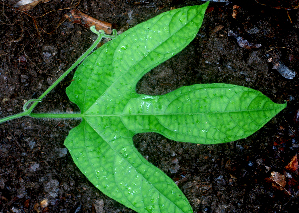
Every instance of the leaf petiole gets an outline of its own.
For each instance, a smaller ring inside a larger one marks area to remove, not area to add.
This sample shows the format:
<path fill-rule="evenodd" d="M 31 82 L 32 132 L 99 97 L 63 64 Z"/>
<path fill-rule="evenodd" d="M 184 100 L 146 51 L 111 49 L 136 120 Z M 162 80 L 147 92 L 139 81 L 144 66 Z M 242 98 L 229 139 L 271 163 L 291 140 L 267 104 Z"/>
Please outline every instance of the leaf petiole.
<path fill-rule="evenodd" d="M 82 118 L 82 114 L 80 113 L 56 113 L 58 114 L 52 113 L 32 113 L 31 112 L 30 117 L 37 118 L 56 118 L 60 119 L 73 118 Z"/>

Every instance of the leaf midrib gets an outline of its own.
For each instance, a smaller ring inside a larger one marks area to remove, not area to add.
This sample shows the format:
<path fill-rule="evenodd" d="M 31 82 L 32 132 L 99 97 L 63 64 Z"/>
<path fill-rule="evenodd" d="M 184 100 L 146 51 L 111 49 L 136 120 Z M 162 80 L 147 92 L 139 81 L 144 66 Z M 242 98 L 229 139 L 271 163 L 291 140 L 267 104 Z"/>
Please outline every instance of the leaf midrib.
<path fill-rule="evenodd" d="M 161 113 L 143 114 L 111 114 L 107 115 L 103 114 L 83 114 L 83 117 L 121 117 L 138 116 L 162 116 L 179 115 L 191 115 L 208 114 L 220 114 L 235 113 L 252 112 L 266 111 L 270 111 L 278 109 L 279 108 L 273 108 L 271 109 L 250 110 L 243 110 L 233 111 L 215 112 L 207 112 L 189 113 Z"/>

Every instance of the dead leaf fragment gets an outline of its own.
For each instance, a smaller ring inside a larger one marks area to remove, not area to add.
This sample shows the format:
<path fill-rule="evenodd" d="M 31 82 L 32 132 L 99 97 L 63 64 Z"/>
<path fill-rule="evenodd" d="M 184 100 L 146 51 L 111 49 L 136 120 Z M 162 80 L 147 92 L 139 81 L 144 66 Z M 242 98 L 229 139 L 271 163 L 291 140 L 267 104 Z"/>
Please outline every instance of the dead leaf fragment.
<path fill-rule="evenodd" d="M 286 179 L 285 175 L 283 175 L 278 172 L 273 171 L 272 173 L 271 171 L 271 177 L 266 179 L 270 182 L 272 182 L 272 187 L 276 189 L 284 192 L 285 194 L 290 195 L 291 195 L 289 191 L 285 188 L 286 184 Z"/>
<path fill-rule="evenodd" d="M 278 185 L 283 188 L 284 188 L 286 184 L 286 180 L 285 176 L 281 174 L 278 172 L 273 171 L 272 173 L 271 171 L 271 175 L 270 179 Z"/>
<path fill-rule="evenodd" d="M 224 27 L 223 25 L 217 25 L 213 30 L 213 31 L 211 32 L 216 33 L 222 30 Z"/>
<path fill-rule="evenodd" d="M 33 209 L 35 212 L 40 213 L 41 211 L 39 203 L 35 203 Z"/>
<path fill-rule="evenodd" d="M 271 171 L 271 176 L 268 178 L 266 178 L 267 181 L 272 183 L 272 187 L 278 190 L 282 191 L 287 195 L 291 195 L 292 193 L 288 190 L 286 188 L 287 180 L 286 182 L 287 178 L 285 175 L 284 175 L 278 172 L 273 171 L 272 173 Z"/>
<path fill-rule="evenodd" d="M 239 11 L 237 10 L 241 7 L 237 5 L 233 5 L 233 11 L 232 16 L 235 20 L 236 18 L 236 17 Z"/>
<path fill-rule="evenodd" d="M 285 169 L 293 172 L 297 172 L 298 174 L 298 161 L 297 154 L 296 154 L 285 168 Z"/>
<path fill-rule="evenodd" d="M 41 208 L 44 208 L 48 206 L 48 199 L 45 199 L 41 201 L 40 204 Z"/>

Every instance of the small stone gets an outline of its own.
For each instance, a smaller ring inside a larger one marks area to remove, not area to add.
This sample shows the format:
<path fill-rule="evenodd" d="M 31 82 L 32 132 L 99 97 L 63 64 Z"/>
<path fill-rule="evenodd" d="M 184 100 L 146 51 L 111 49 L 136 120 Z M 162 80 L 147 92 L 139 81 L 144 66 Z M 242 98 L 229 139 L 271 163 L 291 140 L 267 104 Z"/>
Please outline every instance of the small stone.
<path fill-rule="evenodd" d="M 45 63 L 51 63 L 53 59 L 53 58 L 57 53 L 57 49 L 55 47 L 46 45 L 47 46 L 43 46 L 42 51 L 43 56 Z"/>
<path fill-rule="evenodd" d="M 30 166 L 30 171 L 34 172 L 39 168 L 39 164 L 37 163 L 35 163 Z"/>
<path fill-rule="evenodd" d="M 59 188 L 58 189 L 59 183 L 59 181 L 55 179 L 51 179 L 50 181 L 45 184 L 44 189 L 47 193 L 48 192 L 50 197 L 55 198 L 58 196 Z"/>
<path fill-rule="evenodd" d="M 2 191 L 5 187 L 5 181 L 2 177 L 0 180 L 0 189 L 2 189 Z"/>
<path fill-rule="evenodd" d="M 68 148 L 59 148 L 55 150 L 57 151 L 56 152 L 59 158 L 67 156 L 66 155 L 68 150 L 66 149 Z"/>
<path fill-rule="evenodd" d="M 296 72 L 290 69 L 285 65 L 281 62 L 277 62 L 279 63 L 275 63 L 273 67 L 273 69 L 276 69 L 284 78 L 288 79 L 292 79 L 296 76 Z"/>
<path fill-rule="evenodd" d="M 13 207 L 12 207 L 11 211 L 14 213 L 21 213 L 21 210 L 17 209 L 19 208 Z"/>
<path fill-rule="evenodd" d="M 104 203 L 103 199 L 99 200 L 95 200 L 94 204 L 93 204 L 95 208 L 96 213 L 105 213 L 104 208 Z"/>
<path fill-rule="evenodd" d="M 28 80 L 29 77 L 26 75 L 21 75 L 21 82 L 24 83 Z"/>

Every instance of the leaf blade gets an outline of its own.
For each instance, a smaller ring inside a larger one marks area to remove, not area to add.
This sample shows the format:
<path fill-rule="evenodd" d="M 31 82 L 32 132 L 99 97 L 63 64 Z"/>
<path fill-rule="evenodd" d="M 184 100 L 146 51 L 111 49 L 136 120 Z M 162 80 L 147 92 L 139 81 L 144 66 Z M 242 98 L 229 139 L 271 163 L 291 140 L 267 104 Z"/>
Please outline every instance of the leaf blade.
<path fill-rule="evenodd" d="M 122 115 L 122 121 L 126 127 L 135 133 L 148 132 L 156 132 L 161 134 L 168 138 L 178 141 L 206 144 L 210 144 L 223 143 L 238 140 L 246 137 L 252 134 L 261 128 L 280 111 L 286 107 L 286 104 L 276 104 L 260 92 L 252 89 L 240 86 L 219 83 L 215 84 L 194 85 L 180 88 L 170 93 L 160 96 L 153 96 L 141 95 L 137 98 L 131 99 L 126 106 Z"/>

